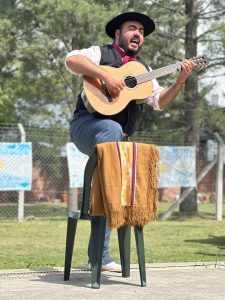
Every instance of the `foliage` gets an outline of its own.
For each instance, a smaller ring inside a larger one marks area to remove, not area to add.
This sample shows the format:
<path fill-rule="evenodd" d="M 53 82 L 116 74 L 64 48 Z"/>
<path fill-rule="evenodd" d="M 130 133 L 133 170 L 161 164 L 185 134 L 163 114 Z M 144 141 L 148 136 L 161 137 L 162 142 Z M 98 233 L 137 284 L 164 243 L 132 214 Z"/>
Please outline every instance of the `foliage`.
<path fill-rule="evenodd" d="M 3 10 L 1 12 L 4 18 L 4 25 L 2 30 L 6 32 L 7 41 L 3 40 L 2 44 L 5 48 L 5 53 L 11 55 L 5 55 L 2 60 L 1 69 L 6 70 L 5 75 L 1 80 L 3 92 L 0 91 L 0 95 L 3 94 L 0 101 L 8 108 L 7 101 L 8 97 L 15 105 L 14 109 L 16 118 L 25 123 L 33 124 L 46 119 L 50 125 L 57 122 L 64 123 L 70 118 L 74 108 L 76 96 L 80 88 L 80 79 L 68 73 L 64 66 L 64 60 L 67 53 L 73 49 L 86 47 L 94 43 L 103 43 L 102 29 L 107 20 L 112 14 L 116 14 L 116 8 L 112 4 L 112 9 L 109 13 L 104 5 L 89 1 L 80 0 L 75 2 L 71 0 L 66 0 L 62 1 L 56 0 L 40 0 L 36 1 L 26 0 L 21 0 L 20 2 L 14 1 L 11 7 L 5 0 L 2 4 Z M 13 37 L 9 39 L 9 30 L 11 30 Z M 11 76 L 8 85 L 5 79 Z M 13 84 L 13 93 L 10 89 Z M 11 70 L 13 67 L 13 75 Z M 4 121 L 3 117 L 0 121 Z"/>
<path fill-rule="evenodd" d="M 198 49 L 198 54 L 196 51 L 195 56 L 204 52 L 209 56 L 210 60 L 209 67 L 204 71 L 194 72 L 189 81 L 190 83 L 187 89 L 178 95 L 175 101 L 166 108 L 165 111 L 159 114 L 152 112 L 150 108 L 146 107 L 144 109 L 145 118 L 141 119 L 140 130 L 152 130 L 179 129 L 185 133 L 186 137 L 184 143 L 191 140 L 193 145 L 197 142 L 192 134 L 188 137 L 189 132 L 188 129 L 193 123 L 193 132 L 200 132 L 202 138 L 207 133 L 212 134 L 215 129 L 223 134 L 225 129 L 224 122 L 218 117 L 217 110 L 209 106 L 207 100 L 207 94 L 212 86 L 211 82 L 204 80 L 212 70 L 219 69 L 223 72 L 222 65 L 224 65 L 224 35 L 222 34 L 225 25 L 223 17 L 225 14 L 225 8 L 222 1 L 211 1 L 207 3 L 204 1 L 188 1 L 177 1 L 176 7 L 171 3 L 175 1 L 170 2 L 161 0 L 163 1 L 151 1 L 152 5 L 150 13 L 154 15 L 154 8 L 158 14 L 156 17 L 158 28 L 150 37 L 150 45 L 154 45 L 153 49 L 159 50 L 155 53 L 154 57 L 158 59 L 155 67 L 172 63 L 173 61 L 182 60 L 185 56 L 190 58 L 195 48 Z M 170 85 L 174 80 L 174 76 L 169 75 L 158 80 L 164 86 Z M 191 18 L 187 13 L 185 6 L 193 7 L 192 5 L 197 8 L 195 14 Z M 197 32 L 197 36 L 192 36 L 196 18 L 197 18 L 196 28 Z M 198 87 L 198 95 L 189 93 Z M 197 82 L 197 76 L 200 84 L 194 88 L 193 83 Z M 221 122 L 213 123 L 219 118 Z M 187 32 L 189 26 L 192 33 Z M 210 127 L 208 122 L 209 118 L 211 120 Z M 157 34 L 155 42 L 153 38 Z M 191 44 L 189 53 L 187 50 Z M 207 82 L 208 92 L 205 85 Z M 159 61 L 163 59 L 162 64 Z M 205 23 L 207 19 L 207 27 Z M 159 49 L 156 45 L 160 45 Z M 187 99 L 188 93 L 190 95 Z"/>
<path fill-rule="evenodd" d="M 0 122 L 10 122 L 16 118 L 16 114 L 13 103 L 14 92 L 13 88 L 16 83 L 15 75 L 16 66 L 11 63 L 14 59 L 14 53 L 16 50 L 16 43 L 15 34 L 16 28 L 13 22 L 12 16 L 12 12 L 15 7 L 15 1 L 9 1 L 5 0 L 0 2 L 0 71 L 1 69 L 0 76 Z"/>
<path fill-rule="evenodd" d="M 173 0 L 132 1 L 134 0 L 120 1 L 97 0 L 93 1 L 81 0 L 39 0 L 35 1 L 29 0 L 11 1 L 1 0 L 0 7 L 0 65 L 1 69 L 0 80 L 0 122 L 21 122 L 31 124 L 44 123 L 46 127 L 57 123 L 64 124 L 71 118 L 81 84 L 81 77 L 71 75 L 64 66 L 65 55 L 73 49 L 78 49 L 100 44 L 111 43 L 104 33 L 104 26 L 111 17 L 123 11 L 138 11 L 146 13 L 156 21 L 156 31 L 146 39 L 141 55 L 154 69 L 182 60 L 185 56 L 186 28 L 187 24 L 195 24 L 189 18 L 185 9 L 187 3 L 191 8 L 193 3 L 197 5 L 197 17 L 198 35 L 195 41 L 200 49 L 205 49 L 207 54 L 212 57 L 209 70 L 214 68 L 223 62 L 225 52 L 224 25 L 223 19 L 224 13 L 224 5 L 222 0 L 206 2 L 201 0 L 177 0 L 175 6 Z M 184 92 L 163 112 L 153 112 L 150 107 L 144 106 L 142 119 L 140 123 L 139 130 L 153 131 L 179 128 L 183 133 L 187 123 L 186 112 L 190 109 L 185 102 Z M 197 115 L 201 128 L 205 128 L 206 110 L 202 109 L 206 103 L 202 93 L 198 101 Z M 169 75 L 158 80 L 162 86 L 168 86 L 174 82 L 176 75 Z M 219 131 L 224 132 L 215 115 L 210 121 L 215 121 Z M 201 72 L 197 74 L 199 78 L 205 77 L 205 73 Z M 207 26 L 204 25 L 207 20 Z"/>

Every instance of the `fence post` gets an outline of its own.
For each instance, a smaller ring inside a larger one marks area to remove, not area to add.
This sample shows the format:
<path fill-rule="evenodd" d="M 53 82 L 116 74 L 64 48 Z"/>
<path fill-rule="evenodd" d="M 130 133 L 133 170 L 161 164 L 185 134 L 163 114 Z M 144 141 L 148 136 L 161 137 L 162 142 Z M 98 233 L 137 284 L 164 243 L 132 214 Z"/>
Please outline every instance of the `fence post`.
<path fill-rule="evenodd" d="M 18 222 L 23 222 L 24 220 L 24 190 L 19 190 L 18 193 Z M 23 125 L 20 123 L 18 123 L 18 125 L 21 135 L 21 143 L 26 142 L 26 135 Z"/>
<path fill-rule="evenodd" d="M 217 159 L 217 167 L 216 186 L 216 220 L 220 221 L 222 220 L 223 208 L 223 175 L 224 155 L 224 144 L 222 139 L 218 133 L 216 133 L 214 134 L 218 142 L 218 147 L 217 154 L 218 152 Z"/>

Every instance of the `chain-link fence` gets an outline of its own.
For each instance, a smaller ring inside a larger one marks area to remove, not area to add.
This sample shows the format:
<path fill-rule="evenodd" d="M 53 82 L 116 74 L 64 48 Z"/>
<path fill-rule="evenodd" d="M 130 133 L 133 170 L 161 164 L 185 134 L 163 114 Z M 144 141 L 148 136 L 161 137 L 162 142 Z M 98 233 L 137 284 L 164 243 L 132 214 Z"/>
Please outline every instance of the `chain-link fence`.
<path fill-rule="evenodd" d="M 35 218 L 66 218 L 68 209 L 80 202 L 82 189 L 70 189 L 69 184 L 69 176 L 66 149 L 67 142 L 70 142 L 68 128 L 59 128 L 49 129 L 24 126 L 26 142 L 32 142 L 32 187 L 30 191 L 25 191 L 24 196 L 25 205 L 24 208 L 24 219 Z M 183 145 L 177 131 L 161 131 L 156 134 L 145 132 L 139 132 L 134 135 L 133 140 L 140 142 L 151 143 L 161 146 L 179 146 Z M 18 213 L 18 205 L 19 191 L 0 191 L 0 219 L 17 219 Z M 198 184 L 198 202 L 211 202 L 215 201 L 216 183 L 216 164 L 210 170 Z M 197 151 L 197 174 L 214 159 L 216 152 L 217 143 L 216 139 L 206 139 L 200 145 Z M 17 143 L 21 142 L 21 130 L 17 124 L 0 124 L 0 142 L 9 143 Z M 165 188 L 159 189 L 159 201 L 173 201 L 177 199 L 182 191 L 180 186 L 172 188 Z M 0 162 L 0 173 L 1 171 L 1 160 Z M 15 171 L 17 166 L 15 162 Z M 179 135 L 183 135 L 180 131 Z"/>
<path fill-rule="evenodd" d="M 65 146 L 69 139 L 68 129 L 56 128 L 52 129 L 24 127 L 26 138 L 26 142 L 32 142 L 32 189 L 29 191 L 25 191 L 24 196 L 25 205 L 24 210 L 24 218 L 65 218 L 67 215 L 67 208 L 69 195 L 68 176 L 68 170 Z M 2 191 L 0 194 L 0 203 L 1 207 L 0 212 L 0 219 L 16 219 L 18 210 L 18 199 L 19 195 L 18 191 Z M 0 141 L 7 143 L 15 143 L 21 141 L 21 133 L 17 125 L 0 125 Z M 17 167 L 15 163 L 15 171 Z"/>

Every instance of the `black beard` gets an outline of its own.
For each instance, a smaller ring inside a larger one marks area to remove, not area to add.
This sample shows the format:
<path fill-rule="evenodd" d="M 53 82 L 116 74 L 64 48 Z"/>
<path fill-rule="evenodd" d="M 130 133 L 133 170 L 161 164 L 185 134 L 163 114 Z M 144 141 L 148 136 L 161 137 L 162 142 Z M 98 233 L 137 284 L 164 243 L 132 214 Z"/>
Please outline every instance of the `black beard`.
<path fill-rule="evenodd" d="M 135 50 L 128 49 L 124 52 L 129 56 L 137 55 L 139 53 L 140 49 L 139 47 L 138 50 L 134 51 Z"/>
<path fill-rule="evenodd" d="M 126 54 L 126 55 L 130 56 L 137 55 L 141 49 L 141 47 L 139 47 L 136 51 L 128 48 L 128 45 L 125 43 L 124 42 L 121 37 L 120 39 L 119 37 L 118 46 L 123 49 Z"/>

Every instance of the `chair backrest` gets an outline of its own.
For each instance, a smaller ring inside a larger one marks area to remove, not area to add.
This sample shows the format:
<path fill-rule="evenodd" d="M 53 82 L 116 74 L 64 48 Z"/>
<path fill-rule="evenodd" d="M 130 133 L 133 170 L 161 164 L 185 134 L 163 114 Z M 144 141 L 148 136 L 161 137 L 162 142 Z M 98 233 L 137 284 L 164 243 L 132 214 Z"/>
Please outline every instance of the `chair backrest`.
<path fill-rule="evenodd" d="M 82 204 L 80 219 L 86 219 L 84 220 L 90 219 L 90 216 L 88 212 L 89 211 L 90 203 L 91 186 L 92 178 L 95 166 L 96 166 L 98 158 L 97 154 L 97 150 L 95 147 L 95 149 L 90 157 L 87 162 L 86 165 L 84 173 L 83 193 Z"/>

